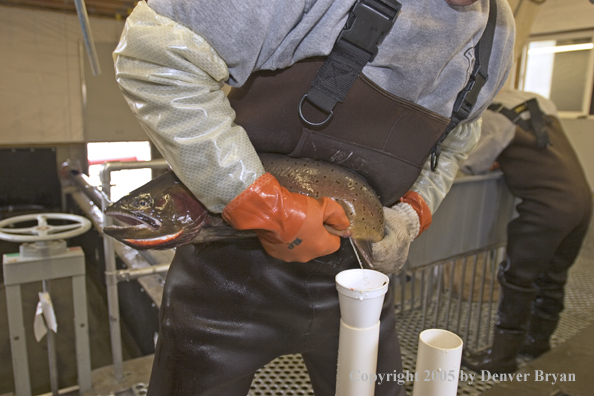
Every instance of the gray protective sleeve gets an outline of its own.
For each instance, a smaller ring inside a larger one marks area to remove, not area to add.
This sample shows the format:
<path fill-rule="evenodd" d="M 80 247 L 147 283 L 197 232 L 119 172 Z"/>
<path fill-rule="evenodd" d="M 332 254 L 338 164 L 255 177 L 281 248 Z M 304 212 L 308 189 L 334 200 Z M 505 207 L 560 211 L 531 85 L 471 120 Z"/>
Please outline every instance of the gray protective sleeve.
<path fill-rule="evenodd" d="M 427 204 L 432 214 L 436 211 L 445 196 L 450 190 L 459 168 L 459 164 L 467 158 L 468 154 L 476 145 L 480 137 L 481 119 L 461 124 L 453 130 L 449 134 L 442 144 L 442 151 L 439 160 L 439 164 L 435 172 L 430 169 L 430 161 L 426 162 L 422 170 L 420 175 L 410 190 L 419 193 Z"/>
<path fill-rule="evenodd" d="M 482 122 L 481 136 L 476 148 L 471 152 L 466 160 L 461 164 L 460 169 L 463 173 L 474 175 L 484 174 L 489 171 L 499 155 L 513 139 L 516 127 L 506 117 L 501 114 L 487 110 L 483 115 Z"/>
<path fill-rule="evenodd" d="M 243 128 L 234 124 L 235 114 L 221 88 L 228 75 L 227 65 L 202 37 L 168 18 L 159 15 L 141 1 L 128 18 L 119 44 L 114 53 L 116 78 L 131 109 L 138 118 L 149 136 L 180 179 L 209 210 L 220 213 L 227 204 L 265 172 L 258 156 Z"/>

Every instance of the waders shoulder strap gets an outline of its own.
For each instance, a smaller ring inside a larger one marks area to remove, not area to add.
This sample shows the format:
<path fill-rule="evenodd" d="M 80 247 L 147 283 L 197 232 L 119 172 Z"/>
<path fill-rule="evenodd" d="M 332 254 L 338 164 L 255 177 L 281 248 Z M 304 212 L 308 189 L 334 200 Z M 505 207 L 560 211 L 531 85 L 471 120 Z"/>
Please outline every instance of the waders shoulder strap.
<path fill-rule="evenodd" d="M 479 94 L 488 79 L 488 68 L 494 37 L 497 15 L 497 11 L 496 0 L 489 0 L 489 14 L 487 24 L 479 43 L 474 47 L 475 57 L 475 64 L 467 85 L 459 93 L 455 102 L 450 120 L 450 123 L 431 151 L 431 170 L 435 171 L 437 168 L 441 151 L 441 145 L 450 132 L 462 121 L 466 119 L 472 111 L 476 103 Z"/>
<path fill-rule="evenodd" d="M 338 102 L 343 102 L 347 93 L 367 63 L 373 60 L 381 43 L 394 24 L 401 9 L 401 4 L 395 0 L 358 0 L 351 10 L 345 26 L 339 36 L 330 54 L 312 82 L 310 91 L 302 97 L 299 106 L 299 115 L 301 120 L 311 127 L 321 127 L 329 122 L 333 114 L 333 109 Z M 487 25 L 479 42 L 474 48 L 475 54 L 475 64 L 467 85 L 458 95 L 454 105 L 450 123 L 431 151 L 431 167 L 433 171 L 437 168 L 442 143 L 450 132 L 463 120 L 468 117 L 476 103 L 478 95 L 488 78 L 488 68 L 494 36 L 497 16 L 496 0 L 490 0 L 490 7 Z M 305 100 L 328 115 L 324 121 L 317 123 L 308 120 L 303 116 L 302 108 Z"/>
<path fill-rule="evenodd" d="M 343 102 L 347 93 L 367 63 L 372 61 L 377 53 L 378 47 L 392 27 L 401 9 L 401 4 L 395 0 L 358 0 L 351 9 L 345 26 L 339 35 L 330 54 L 318 72 L 311 84 L 311 90 L 302 97 L 299 107 L 299 114 L 302 121 L 312 127 L 319 127 L 328 123 L 332 116 L 335 105 L 339 102 Z M 315 123 L 308 120 L 304 117 L 302 109 L 305 100 L 329 115 L 322 123 Z"/>
<path fill-rule="evenodd" d="M 496 103 L 491 104 L 488 108 L 489 110 L 500 113 L 506 117 L 513 123 L 526 131 L 532 130 L 535 134 L 537 139 L 537 148 L 545 148 L 551 144 L 547 130 L 546 125 L 551 123 L 551 121 L 540 108 L 536 99 L 534 98 L 518 105 L 512 109 L 506 108 L 502 104 Z M 530 119 L 525 119 L 521 118 L 522 113 L 526 112 L 527 110 L 530 115 Z"/>

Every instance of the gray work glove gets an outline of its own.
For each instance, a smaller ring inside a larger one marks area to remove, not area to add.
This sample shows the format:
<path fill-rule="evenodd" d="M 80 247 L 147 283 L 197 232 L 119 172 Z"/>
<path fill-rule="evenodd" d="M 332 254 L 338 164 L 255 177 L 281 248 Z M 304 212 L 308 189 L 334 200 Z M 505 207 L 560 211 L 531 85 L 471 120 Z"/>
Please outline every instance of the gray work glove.
<path fill-rule="evenodd" d="M 385 225 L 385 234 L 383 239 L 379 242 L 372 244 L 373 262 L 375 270 L 388 274 L 396 273 L 403 267 L 408 255 L 410 244 L 419 234 L 420 225 L 419 216 L 412 206 L 407 203 L 400 202 L 392 207 L 384 207 Z"/>

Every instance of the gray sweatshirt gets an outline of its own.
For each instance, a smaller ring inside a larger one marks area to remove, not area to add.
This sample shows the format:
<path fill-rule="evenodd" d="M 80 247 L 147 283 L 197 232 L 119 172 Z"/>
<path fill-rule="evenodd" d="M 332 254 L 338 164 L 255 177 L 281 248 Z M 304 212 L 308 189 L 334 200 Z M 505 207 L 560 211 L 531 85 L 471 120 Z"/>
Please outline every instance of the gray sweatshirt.
<path fill-rule="evenodd" d="M 227 64 L 230 74 L 229 85 L 241 86 L 253 71 L 283 69 L 305 58 L 328 55 L 339 33 L 344 26 L 348 12 L 356 0 L 149 0 L 148 5 L 159 13 L 189 28 L 207 40 Z M 387 91 L 423 106 L 446 117 L 450 117 L 456 95 L 466 84 L 474 62 L 472 47 L 476 45 L 484 30 L 488 16 L 489 0 L 481 0 L 469 6 L 450 6 L 443 0 L 400 0 L 402 10 L 393 28 L 382 44 L 374 61 L 364 69 L 364 74 Z M 512 58 L 514 34 L 514 19 L 506 0 L 497 0 L 498 14 L 496 33 L 489 69 L 489 80 L 481 93 L 475 110 L 469 120 L 475 120 L 492 99 L 505 81 Z"/>
<path fill-rule="evenodd" d="M 233 199 L 264 173 L 264 169 L 243 128 L 234 123 L 234 113 L 221 90 L 223 80 L 234 86 L 241 86 L 254 71 L 282 69 L 306 58 L 329 54 L 355 0 L 150 0 L 148 6 L 141 1 L 127 19 L 120 43 L 114 53 L 117 80 L 132 110 L 138 117 L 150 137 L 187 187 L 213 212 L 220 212 Z M 380 47 L 378 55 L 364 70 L 366 76 L 391 93 L 421 105 L 446 117 L 450 117 L 456 96 L 466 84 L 474 64 L 474 50 L 487 23 L 489 0 L 480 0 L 471 6 L 451 7 L 443 0 L 401 0 L 402 10 L 395 25 Z M 452 131 L 443 143 L 439 166 L 434 173 L 427 161 L 411 190 L 420 194 L 433 213 L 449 190 L 461 162 L 478 141 L 480 114 L 504 83 L 511 64 L 515 30 L 511 11 L 505 0 L 496 0 L 498 8 L 497 25 L 489 68 L 489 78 L 468 121 Z"/>

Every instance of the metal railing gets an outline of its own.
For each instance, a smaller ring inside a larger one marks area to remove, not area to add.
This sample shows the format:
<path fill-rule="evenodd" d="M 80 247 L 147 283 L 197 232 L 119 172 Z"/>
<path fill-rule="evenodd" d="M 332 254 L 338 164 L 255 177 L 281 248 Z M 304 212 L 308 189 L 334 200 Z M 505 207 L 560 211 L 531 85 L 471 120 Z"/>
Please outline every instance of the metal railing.
<path fill-rule="evenodd" d="M 402 333 L 406 332 L 415 335 L 428 328 L 440 328 L 452 331 L 462 338 L 467 349 L 477 350 L 490 344 L 491 339 L 492 321 L 498 301 L 498 284 L 496 280 L 497 269 L 505 251 L 504 244 L 465 254 L 401 272 L 395 279 L 396 285 L 396 311 Z"/>
<path fill-rule="evenodd" d="M 114 374 L 115 379 L 119 380 L 123 379 L 123 364 L 120 317 L 119 309 L 118 290 L 117 285 L 119 281 L 131 278 L 134 271 L 128 270 L 120 274 L 116 267 L 116 259 L 113 239 L 105 236 L 103 238 L 105 264 L 106 268 L 105 275 L 107 294 L 108 311 L 110 320 L 110 329 Z M 103 228 L 113 224 L 113 219 L 105 214 L 105 211 L 111 202 L 110 200 L 111 188 L 111 172 L 122 170 L 151 168 L 152 169 L 167 169 L 169 164 L 163 159 L 150 161 L 132 162 L 111 161 L 102 165 L 100 172 L 100 177 L 102 189 L 101 210 L 103 214 Z M 168 264 L 166 267 L 161 266 L 159 269 L 166 272 L 168 268 Z M 159 272 L 152 268 L 151 273 Z"/>
<path fill-rule="evenodd" d="M 87 215 L 92 219 L 96 229 L 103 235 L 103 246 L 105 261 L 105 276 L 110 333 L 114 375 L 116 382 L 124 379 L 120 315 L 118 293 L 118 282 L 127 281 L 150 275 L 166 273 L 169 268 L 169 263 L 159 264 L 152 262 L 151 257 L 147 257 L 143 252 L 138 252 L 150 265 L 143 268 L 131 268 L 116 270 L 116 249 L 119 253 L 125 246 L 109 237 L 105 237 L 102 231 L 103 227 L 114 224 L 114 220 L 110 217 L 105 215 L 105 210 L 111 203 L 111 173 L 115 171 L 134 169 L 168 169 L 168 164 L 164 159 L 149 161 L 134 161 L 129 162 L 113 161 L 103 164 L 100 171 L 101 191 L 90 185 L 85 175 L 81 173 L 75 166 L 67 163 L 62 166 L 61 176 L 72 184 L 91 201 L 94 206 L 100 209 L 100 213 L 88 211 Z M 113 245 L 118 243 L 118 249 Z M 77 202 L 81 205 L 86 206 L 81 202 Z"/>

